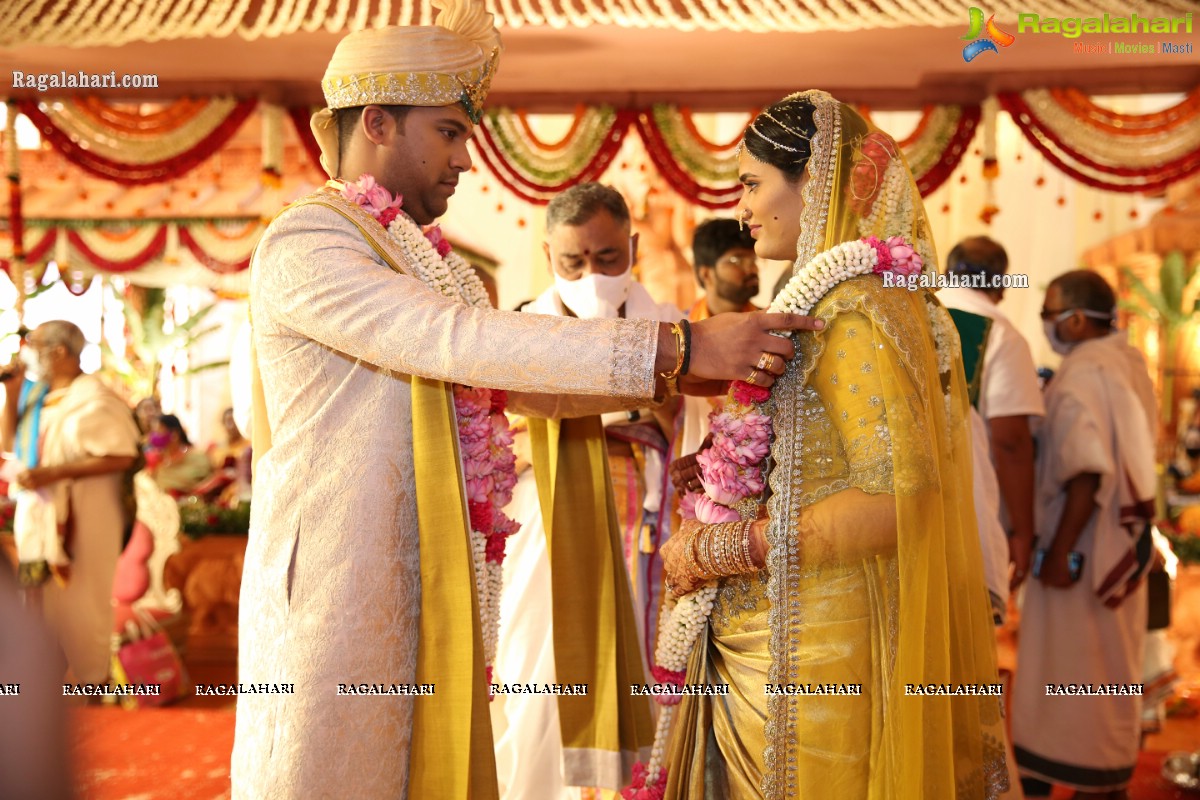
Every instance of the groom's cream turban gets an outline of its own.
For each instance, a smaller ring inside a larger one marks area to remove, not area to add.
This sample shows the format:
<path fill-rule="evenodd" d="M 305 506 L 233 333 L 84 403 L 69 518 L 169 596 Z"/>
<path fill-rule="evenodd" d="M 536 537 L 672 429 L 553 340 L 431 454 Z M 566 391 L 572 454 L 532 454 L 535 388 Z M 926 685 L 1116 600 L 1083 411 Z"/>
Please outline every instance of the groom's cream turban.
<path fill-rule="evenodd" d="M 445 106 L 460 102 L 470 119 L 477 123 L 498 62 L 501 38 L 481 0 L 431 0 L 440 13 L 434 26 L 392 26 L 349 33 L 337 46 L 321 83 L 327 107 L 313 115 L 310 125 L 321 151 L 321 164 L 332 178 L 337 176 L 339 145 L 334 109 L 371 105 Z"/>

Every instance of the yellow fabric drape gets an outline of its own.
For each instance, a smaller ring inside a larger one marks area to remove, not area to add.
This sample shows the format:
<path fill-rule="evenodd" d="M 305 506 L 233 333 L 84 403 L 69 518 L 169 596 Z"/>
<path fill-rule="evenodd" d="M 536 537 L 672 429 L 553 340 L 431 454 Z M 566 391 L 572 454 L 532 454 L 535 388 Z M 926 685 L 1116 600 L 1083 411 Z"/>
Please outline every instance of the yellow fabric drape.
<path fill-rule="evenodd" d="M 450 387 L 443 382 L 412 377 L 413 452 L 420 531 L 421 616 L 416 677 L 418 683 L 436 683 L 436 693 L 415 703 L 410 763 L 409 794 L 413 797 L 437 797 L 485 800 L 498 797 L 482 641 L 466 502 L 461 480 L 449 481 L 448 476 L 461 476 L 456 417 Z"/>
<path fill-rule="evenodd" d="M 623 783 L 628 781 L 633 762 L 654 738 L 647 699 L 631 696 L 630 685 L 645 683 L 645 679 L 619 529 L 614 514 L 614 496 L 606 456 L 604 431 L 599 416 L 554 420 L 529 418 L 532 457 L 551 565 L 556 676 L 559 683 L 586 683 L 590 687 L 587 696 L 559 696 L 558 703 L 567 785 L 579 785 L 571 764 L 595 763 L 606 754 L 619 754 Z"/>
<path fill-rule="evenodd" d="M 458 445 L 457 421 L 450 387 L 443 382 L 410 376 L 412 397 L 413 453 L 420 537 L 421 611 L 416 674 L 417 683 L 434 684 L 435 694 L 422 696 L 414 706 L 408 791 L 412 798 L 436 797 L 451 800 L 499 800 L 481 631 L 468 517 Z M 272 439 L 264 390 L 253 346 L 251 352 L 253 466 L 270 450 Z M 367 243 L 393 271 L 408 274 L 376 237 L 377 233 L 365 230 L 344 207 L 338 194 L 322 200 L 308 199 L 288 206 L 282 212 L 306 202 L 326 206 L 355 223 Z"/>

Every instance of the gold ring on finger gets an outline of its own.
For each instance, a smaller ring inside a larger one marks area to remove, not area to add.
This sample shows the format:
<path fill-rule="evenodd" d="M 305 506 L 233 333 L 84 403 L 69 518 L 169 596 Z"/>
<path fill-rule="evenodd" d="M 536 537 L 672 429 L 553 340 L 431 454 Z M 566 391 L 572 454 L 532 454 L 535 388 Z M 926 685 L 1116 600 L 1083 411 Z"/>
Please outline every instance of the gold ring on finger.
<path fill-rule="evenodd" d="M 756 369 L 764 371 L 767 371 L 773 362 L 774 358 L 773 354 L 767 352 L 763 352 L 757 364 Z"/>
<path fill-rule="evenodd" d="M 749 376 L 745 380 L 746 384 L 754 385 L 756 382 L 759 370 L 757 368 L 753 368 Z"/>

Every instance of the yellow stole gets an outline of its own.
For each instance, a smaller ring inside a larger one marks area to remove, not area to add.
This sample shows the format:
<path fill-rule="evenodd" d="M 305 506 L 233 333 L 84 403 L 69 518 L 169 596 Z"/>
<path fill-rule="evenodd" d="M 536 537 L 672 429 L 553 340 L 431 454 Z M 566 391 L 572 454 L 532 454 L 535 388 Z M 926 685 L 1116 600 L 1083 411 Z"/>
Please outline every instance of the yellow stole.
<path fill-rule="evenodd" d="M 421 588 L 420 632 L 415 682 L 436 684 L 436 693 L 414 702 L 408 793 L 413 798 L 445 798 L 449 800 L 499 800 L 472 551 L 451 386 L 444 382 L 411 376 L 413 455 L 418 510 Z M 407 274 L 400 257 L 373 218 L 335 193 L 328 192 L 299 200 L 287 209 L 306 204 L 325 205 L 357 225 L 366 241 L 396 273 Z M 256 354 L 252 347 L 253 459 L 255 463 L 272 445 Z"/>
<path fill-rule="evenodd" d="M 644 697 L 632 697 L 630 686 L 646 682 L 615 508 L 603 428 L 599 416 L 554 420 L 528 418 L 533 466 L 543 518 L 552 575 L 552 605 L 556 678 L 559 683 L 587 683 L 588 695 L 557 697 L 567 785 L 588 785 L 596 781 L 597 764 L 620 764 L 622 784 L 628 782 L 632 764 L 654 740 L 650 709 Z"/>

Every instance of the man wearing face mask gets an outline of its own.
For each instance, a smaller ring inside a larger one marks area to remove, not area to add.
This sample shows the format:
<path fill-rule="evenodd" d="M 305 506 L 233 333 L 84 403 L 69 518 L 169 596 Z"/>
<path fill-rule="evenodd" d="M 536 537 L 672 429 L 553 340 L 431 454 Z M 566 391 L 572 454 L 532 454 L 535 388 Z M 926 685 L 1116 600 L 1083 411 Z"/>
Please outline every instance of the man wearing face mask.
<path fill-rule="evenodd" d="M 31 332 L 21 356 L 26 368 L 15 368 L 5 381 L 5 403 L 0 434 L 0 446 L 14 451 L 22 466 L 12 485 L 18 503 L 14 526 L 22 582 L 26 587 L 43 586 L 42 601 L 49 626 L 55 631 L 75 682 L 104 684 L 108 675 L 112 621 L 112 586 L 126 521 L 122 492 L 123 473 L 134 465 L 138 452 L 138 431 L 126 404 L 94 376 L 82 373 L 79 357 L 86 341 L 78 327 L 66 321 L 51 321 Z"/>
<path fill-rule="evenodd" d="M 618 714 L 585 712 L 578 698 L 496 696 L 491 706 L 501 797 L 578 798 L 581 787 L 621 788 L 620 754 L 584 745 L 588 741 L 618 741 L 620 727 L 638 732 L 635 743 L 643 747 L 652 739 L 650 708 L 645 698 L 628 696 L 627 680 L 637 683 L 646 675 L 643 658 L 652 656 L 662 573 L 655 557 L 662 531 L 657 518 L 663 505 L 664 461 L 674 406 L 573 419 L 528 419 L 533 468 L 520 477 L 506 514 L 521 523 L 521 535 L 510 540 L 504 564 L 503 630 L 497 650 L 495 673 L 542 683 L 577 683 L 581 676 L 618 666 L 617 695 L 595 698 L 606 710 L 616 706 Z M 586 182 L 559 194 L 547 207 L 545 251 L 555 283 L 521 310 L 527 313 L 594 318 L 673 320 L 681 316 L 677 308 L 655 302 L 631 274 L 637 249 L 626 202 L 616 189 Z M 579 735 L 607 724 L 612 726 L 611 736 Z"/>
<path fill-rule="evenodd" d="M 641 285 L 633 280 L 632 269 L 636 260 L 637 236 L 631 233 L 630 213 L 624 199 L 615 189 L 594 182 L 577 185 L 557 196 L 547 208 L 547 241 L 543 244 L 555 283 L 521 311 L 587 318 L 645 319 L 664 322 L 680 318 L 681 311 L 669 303 L 657 303 Z M 652 553 L 663 496 L 664 461 L 678 398 L 661 408 L 602 415 L 625 552 L 631 577 L 638 577 L 637 556 Z M 645 586 L 634 582 L 635 595 L 645 600 Z"/>
<path fill-rule="evenodd" d="M 1124 693 L 1094 697 L 1071 687 L 1140 684 L 1147 612 L 1144 576 L 1151 556 L 1150 524 L 1155 490 L 1154 445 L 1155 401 L 1144 358 L 1114 328 L 1116 298 L 1110 286 L 1096 273 L 1080 270 L 1060 276 L 1049 285 L 1041 314 L 1046 336 L 1064 361 L 1046 390 L 1046 417 L 1039 431 L 1036 497 L 1037 551 L 1023 606 L 1013 707 L 1013 740 L 1027 796 L 1048 796 L 1051 782 L 1077 789 L 1076 797 L 1122 799 L 1136 763 L 1140 730 L 1141 696 Z"/>

